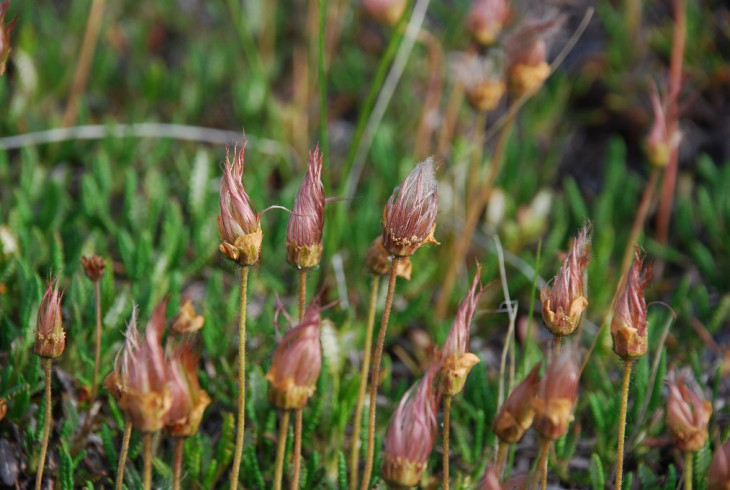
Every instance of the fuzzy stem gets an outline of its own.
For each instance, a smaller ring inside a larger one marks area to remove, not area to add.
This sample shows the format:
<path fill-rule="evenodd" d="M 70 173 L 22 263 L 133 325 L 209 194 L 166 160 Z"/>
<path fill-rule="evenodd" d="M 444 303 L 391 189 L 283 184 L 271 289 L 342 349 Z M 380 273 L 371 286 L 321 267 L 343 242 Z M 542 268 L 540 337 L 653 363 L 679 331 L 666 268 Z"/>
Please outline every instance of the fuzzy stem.
<path fill-rule="evenodd" d="M 96 399 L 97 394 L 101 349 L 102 324 L 101 315 L 101 302 L 100 283 L 97 279 L 94 284 L 96 300 L 96 327 L 95 350 L 95 361 L 91 396 L 90 400 L 92 405 Z"/>
<path fill-rule="evenodd" d="M 450 427 L 451 395 L 444 395 L 443 404 L 444 419 L 443 434 L 443 490 L 449 490 L 449 443 Z"/>
<path fill-rule="evenodd" d="M 182 467 L 183 453 L 185 438 L 181 437 L 174 437 L 174 452 L 173 475 L 173 490 L 180 490 L 180 484 Z"/>
<path fill-rule="evenodd" d="M 238 383 L 239 387 L 238 402 L 236 448 L 235 447 L 230 489 L 235 490 L 238 485 L 238 477 L 242 454 L 244 437 L 245 417 L 245 362 L 246 332 L 246 315 L 248 278 L 249 266 L 242 266 L 241 273 L 240 308 L 239 329 L 239 346 L 238 359 L 239 375 Z"/>
<path fill-rule="evenodd" d="M 693 453 L 687 450 L 684 454 L 685 459 L 684 476 L 684 490 L 692 490 L 693 484 Z"/>
<path fill-rule="evenodd" d="M 127 415 L 125 419 L 124 431 L 118 464 L 116 477 L 115 490 L 122 490 L 123 486 L 124 473 L 132 429 L 132 425 L 131 418 Z"/>
<path fill-rule="evenodd" d="M 497 459 L 495 467 L 498 477 L 501 479 L 503 471 L 503 467 L 506 459 L 507 451 L 509 447 L 509 444 L 505 442 L 500 440 L 498 448 Z"/>
<path fill-rule="evenodd" d="M 385 306 L 378 335 L 372 370 L 371 381 L 368 432 L 368 441 L 365 467 L 361 486 L 361 490 L 367 490 L 369 487 L 369 483 L 373 467 L 375 432 L 376 410 L 376 402 L 378 386 L 380 365 L 387 328 L 392 305 L 399 261 L 400 257 L 395 256 L 392 261 Z"/>
<path fill-rule="evenodd" d="M 281 490 L 282 486 L 282 481 L 286 443 L 290 414 L 290 410 L 282 410 L 281 415 L 278 440 L 277 441 L 277 449 L 275 467 L 274 490 Z"/>
<path fill-rule="evenodd" d="M 622 393 L 620 409 L 619 428 L 617 454 L 617 464 L 615 486 L 615 490 L 621 490 L 622 486 L 623 463 L 624 455 L 624 445 L 626 418 L 629 384 L 632 365 L 632 361 L 625 360 Z"/>
<path fill-rule="evenodd" d="M 152 433 L 148 432 L 143 434 L 143 486 L 144 490 L 151 490 L 152 478 Z"/>
<path fill-rule="evenodd" d="M 541 475 L 541 490 L 546 490 L 547 486 L 548 465 L 549 449 L 550 439 L 542 439 L 541 444 L 539 467 Z"/>
<path fill-rule="evenodd" d="M 302 322 L 304 317 L 306 297 L 306 289 L 307 269 L 299 269 L 299 311 L 298 313 L 299 317 L 299 321 Z"/>
<path fill-rule="evenodd" d="M 360 383 L 355 413 L 350 459 L 350 490 L 354 490 L 357 488 L 359 468 L 359 449 L 363 407 L 364 399 L 367 388 L 367 384 L 372 346 L 372 336 L 374 325 L 377 298 L 380 281 L 380 276 L 373 274 L 372 278 L 369 304 L 366 328 L 364 349 Z"/>
<path fill-rule="evenodd" d="M 299 490 L 299 483 L 301 460 L 301 446 L 302 436 L 303 414 L 303 409 L 296 410 L 294 441 L 294 453 L 293 474 L 291 486 L 291 490 Z"/>
<path fill-rule="evenodd" d="M 50 431 L 52 420 L 51 377 L 52 358 L 42 358 L 42 362 L 44 370 L 45 394 L 45 414 L 41 450 L 38 465 L 36 479 L 36 490 L 40 490 L 42 486 L 44 467 L 48 447 Z"/>
<path fill-rule="evenodd" d="M 558 335 L 554 335 L 554 353 L 557 354 L 560 352 L 561 343 L 562 339 L 562 336 Z"/>

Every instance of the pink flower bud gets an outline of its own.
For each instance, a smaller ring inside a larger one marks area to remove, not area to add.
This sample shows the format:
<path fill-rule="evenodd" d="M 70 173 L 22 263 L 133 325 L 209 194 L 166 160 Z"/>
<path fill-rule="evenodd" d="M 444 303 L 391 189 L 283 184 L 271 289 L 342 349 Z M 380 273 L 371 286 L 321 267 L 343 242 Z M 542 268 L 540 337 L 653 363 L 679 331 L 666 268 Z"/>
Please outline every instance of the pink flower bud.
<path fill-rule="evenodd" d="M 489 466 L 487 469 L 482 479 L 478 485 L 478 490 L 502 490 L 502 487 L 500 483 L 500 479 L 497 470 L 493 467 Z"/>
<path fill-rule="evenodd" d="M 235 156 L 233 162 L 230 161 L 229 148 L 226 149 L 226 160 L 223 166 L 223 176 L 220 186 L 220 207 L 221 213 L 218 217 L 218 225 L 221 241 L 220 250 L 227 257 L 242 266 L 249 266 L 257 262 L 260 256 L 262 237 L 262 231 L 260 225 L 260 217 L 252 203 L 242 183 L 242 179 L 244 168 L 244 160 L 245 140 L 239 152 Z"/>
<path fill-rule="evenodd" d="M 10 40 L 10 35 L 17 21 L 17 14 L 8 24 L 4 23 L 11 0 L 7 0 L 0 2 L 0 77 L 4 74 L 8 58 L 11 51 Z"/>
<path fill-rule="evenodd" d="M 651 278 L 651 264 L 643 268 L 644 258 L 637 247 L 635 253 L 635 259 L 629 272 L 624 289 L 617 298 L 611 324 L 611 333 L 613 340 L 613 350 L 620 357 L 627 360 L 643 356 L 647 348 L 647 308 L 643 293 L 643 289 L 649 282 Z"/>
<path fill-rule="evenodd" d="M 651 98 L 653 117 L 653 123 L 646 141 L 645 149 L 649 163 L 654 166 L 663 168 L 667 166 L 669 162 L 670 153 L 678 146 L 680 137 L 677 131 L 674 135 L 669 133 L 666 111 L 669 103 L 667 99 L 661 100 L 656 87 L 653 83 L 651 86 Z"/>
<path fill-rule="evenodd" d="M 526 93 L 537 90 L 544 82 L 550 74 L 550 68 L 547 62 L 548 40 L 557 30 L 563 21 L 562 17 L 543 20 L 534 20 L 526 22 L 521 26 L 507 39 L 505 47 L 507 58 L 507 69 L 508 83 L 510 91 L 515 97 L 519 97 Z"/>
<path fill-rule="evenodd" d="M 490 111 L 496 108 L 505 91 L 503 61 L 501 53 L 484 56 L 473 54 L 465 53 L 458 56 L 455 60 L 453 68 L 457 79 L 463 85 L 468 102 L 476 110 L 482 112 Z"/>
<path fill-rule="evenodd" d="M 576 358 L 577 354 L 573 348 L 565 346 L 550 363 L 540 384 L 536 395 L 532 400 L 532 407 L 535 413 L 533 425 L 536 431 L 548 440 L 555 440 L 564 435 L 567 431 L 568 426 L 573 419 L 573 410 L 576 399 L 580 373 Z"/>
<path fill-rule="evenodd" d="M 211 401 L 206 391 L 201 389 L 196 368 L 199 360 L 199 353 L 193 344 L 192 338 L 186 338 L 178 343 L 173 349 L 168 360 L 167 368 L 171 401 L 170 411 L 166 414 L 165 425 L 167 432 L 171 435 L 177 437 L 189 437 L 197 433 L 205 409 Z"/>
<path fill-rule="evenodd" d="M 103 276 L 105 268 L 105 262 L 103 258 L 97 255 L 91 255 L 90 257 L 82 256 L 81 260 L 84 271 L 87 276 L 92 282 L 96 282 L 100 280 Z"/>
<path fill-rule="evenodd" d="M 321 180 L 322 166 L 322 156 L 318 147 L 309 154 L 309 162 L 306 174 L 295 199 L 293 209 L 289 219 L 287 230 L 287 259 L 289 263 L 299 268 L 306 269 L 314 267 L 320 263 L 322 252 L 322 235 L 324 223 L 324 213 L 325 199 L 324 188 Z"/>
<path fill-rule="evenodd" d="M 435 222 L 438 209 L 438 183 L 435 177 L 435 168 L 433 157 L 418 164 L 395 190 L 389 199 L 383 213 L 383 246 L 390 254 L 400 257 L 412 256 L 423 243 L 438 243 L 434 238 Z"/>
<path fill-rule="evenodd" d="M 435 441 L 437 426 L 436 420 L 437 398 L 432 386 L 436 372 L 436 368 L 433 364 L 424 377 L 403 396 L 397 409 L 391 418 L 385 439 L 383 453 L 382 477 L 393 486 L 410 488 L 416 486 L 420 480 Z"/>
<path fill-rule="evenodd" d="M 362 6 L 364 10 L 369 16 L 382 23 L 389 26 L 394 26 L 402 16 L 407 5 L 407 0 L 362 0 Z"/>
<path fill-rule="evenodd" d="M 495 43 L 508 19 L 510 14 L 510 8 L 507 0 L 474 0 L 468 14 L 466 22 L 466 27 L 476 43 L 485 46 L 490 46 Z"/>
<path fill-rule="evenodd" d="M 708 423 L 713 410 L 710 402 L 704 400 L 692 390 L 687 387 L 681 374 L 674 372 L 668 376 L 669 395 L 666 407 L 666 425 L 677 447 L 682 451 L 697 452 L 705 445 L 708 435 Z"/>
<path fill-rule="evenodd" d="M 59 290 L 58 281 L 59 279 L 57 275 L 47 283 L 46 291 L 41 301 L 37 317 L 37 323 L 35 335 L 34 353 L 40 357 L 51 358 L 59 357 L 63 352 L 65 348 L 65 334 L 62 323 L 61 300 L 62 302 L 63 292 Z"/>
<path fill-rule="evenodd" d="M 523 381 L 514 388 L 503 405 L 500 408 L 494 420 L 493 426 L 493 430 L 496 436 L 502 441 L 508 443 L 515 443 L 519 441 L 532 424 L 534 416 L 534 411 L 532 405 L 532 401 L 536 394 L 540 381 L 539 369 L 541 363 L 538 363 L 525 378 Z"/>
<path fill-rule="evenodd" d="M 730 439 L 723 444 L 717 447 L 713 456 L 708 473 L 708 486 L 709 490 L 730 490 Z"/>
<path fill-rule="evenodd" d="M 316 389 L 316 383 L 320 375 L 322 362 L 322 353 L 320 341 L 320 326 L 319 307 L 315 302 L 307 310 L 301 323 L 289 329 L 274 351 L 271 367 L 265 378 L 269 381 L 269 400 L 275 407 L 286 410 L 303 408 Z"/>
<path fill-rule="evenodd" d="M 591 231 L 590 226 L 584 226 L 576 238 L 571 241 L 570 250 L 562 266 L 553 280 L 552 289 L 546 286 L 541 290 L 541 298 L 543 306 L 542 312 L 544 321 L 549 331 L 557 336 L 563 336 L 571 334 L 576 329 L 583 311 L 588 303 L 584 295 L 583 274 L 590 261 L 590 239 Z"/>

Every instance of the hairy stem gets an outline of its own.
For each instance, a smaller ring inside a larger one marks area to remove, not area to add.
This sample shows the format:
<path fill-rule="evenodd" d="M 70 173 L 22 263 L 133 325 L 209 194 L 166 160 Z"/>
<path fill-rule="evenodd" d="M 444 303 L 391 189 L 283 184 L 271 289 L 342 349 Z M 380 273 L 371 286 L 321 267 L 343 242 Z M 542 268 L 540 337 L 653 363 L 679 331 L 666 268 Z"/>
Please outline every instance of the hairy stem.
<path fill-rule="evenodd" d="M 306 297 L 306 289 L 307 269 L 299 269 L 299 306 L 298 316 L 300 323 L 304 317 Z"/>
<path fill-rule="evenodd" d="M 239 339 L 238 366 L 239 370 L 238 383 L 239 391 L 238 395 L 237 432 L 230 488 L 234 490 L 238 487 L 238 478 L 243 448 L 245 421 L 245 358 L 246 336 L 246 318 L 247 296 L 248 279 L 249 267 L 244 265 L 241 269 L 240 312 L 239 325 Z"/>
<path fill-rule="evenodd" d="M 547 486 L 548 465 L 549 449 L 550 440 L 544 438 L 541 443 L 541 456 L 539 464 L 539 467 L 541 475 L 541 490 L 546 490 Z"/>
<path fill-rule="evenodd" d="M 294 441 L 294 464 L 292 481 L 291 486 L 292 490 L 299 490 L 299 484 L 301 460 L 301 444 L 302 436 L 303 414 L 303 409 L 296 410 Z"/>
<path fill-rule="evenodd" d="M 183 453 L 185 438 L 181 437 L 174 437 L 174 452 L 173 475 L 173 490 L 180 490 L 180 484 L 182 468 Z"/>
<path fill-rule="evenodd" d="M 373 363 L 371 381 L 368 432 L 368 441 L 365 467 L 361 486 L 361 490 L 367 490 L 369 487 L 369 483 L 373 467 L 375 433 L 376 411 L 376 402 L 378 386 L 380 365 L 388 323 L 392 305 L 396 280 L 399 257 L 394 257 L 392 261 L 385 306 L 379 331 Z"/>
<path fill-rule="evenodd" d="M 101 302 L 100 283 L 98 280 L 94 282 L 96 301 L 96 327 L 95 350 L 95 358 L 94 371 L 92 385 L 91 399 L 90 400 L 92 406 L 96 398 L 97 394 L 101 349 L 102 324 L 101 315 Z"/>
<path fill-rule="evenodd" d="M 48 447 L 50 431 L 52 420 L 51 377 L 52 358 L 42 358 L 42 362 L 44 371 L 45 393 L 44 404 L 45 402 L 45 414 L 42 439 L 41 448 L 36 477 L 36 490 L 41 490 L 42 486 L 44 467 Z"/>
<path fill-rule="evenodd" d="M 443 438 L 443 490 L 449 490 L 449 443 L 450 427 L 451 395 L 444 395 L 443 404 L 444 417 Z"/>
<path fill-rule="evenodd" d="M 500 440 L 498 448 L 497 459 L 495 468 L 498 476 L 501 480 L 504 464 L 506 459 L 507 451 L 509 447 L 509 444 L 505 442 Z"/>
<path fill-rule="evenodd" d="M 368 314 L 366 328 L 363 361 L 361 369 L 361 376 L 357 401 L 356 405 L 350 456 L 350 490 L 354 490 L 357 488 L 359 472 L 359 449 L 363 407 L 365 394 L 367 389 L 367 385 L 372 345 L 372 336 L 374 325 L 377 297 L 380 281 L 380 276 L 372 274 Z"/>
<path fill-rule="evenodd" d="M 147 432 L 143 436 L 143 486 L 144 490 L 150 490 L 152 481 L 152 433 Z"/>
<path fill-rule="evenodd" d="M 685 490 L 692 490 L 693 484 L 693 453 L 687 450 L 684 455 L 685 459 L 684 478 L 684 486 Z"/>
<path fill-rule="evenodd" d="M 281 490 L 282 486 L 282 481 L 286 443 L 290 414 L 289 410 L 282 410 L 281 415 L 278 440 L 277 441 L 277 449 L 275 466 L 274 487 L 275 490 Z"/>
<path fill-rule="evenodd" d="M 558 335 L 554 335 L 554 353 L 557 354 L 560 352 L 561 343 L 562 339 L 562 336 Z"/>
<path fill-rule="evenodd" d="M 615 490 L 621 490 L 622 486 L 623 463 L 624 455 L 624 445 L 627 405 L 629 384 L 632 365 L 631 361 L 625 361 L 623 379 L 622 393 L 620 409 L 618 442 L 617 453 L 617 464 L 615 486 Z"/>
<path fill-rule="evenodd" d="M 127 415 L 125 419 L 124 431 L 116 475 L 115 490 L 122 490 L 123 486 L 124 474 L 125 466 L 128 452 L 132 429 L 132 425 L 131 418 Z"/>

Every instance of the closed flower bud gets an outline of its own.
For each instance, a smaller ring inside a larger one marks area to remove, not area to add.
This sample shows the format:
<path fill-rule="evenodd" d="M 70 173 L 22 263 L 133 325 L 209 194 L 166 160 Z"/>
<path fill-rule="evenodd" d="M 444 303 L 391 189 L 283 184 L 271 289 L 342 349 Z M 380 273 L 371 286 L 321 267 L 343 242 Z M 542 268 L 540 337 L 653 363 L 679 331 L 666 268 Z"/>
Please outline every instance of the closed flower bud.
<path fill-rule="evenodd" d="M 486 471 L 484 475 L 478 485 L 478 490 L 502 490 L 502 487 L 500 483 L 500 479 L 497 470 L 493 467 L 489 466 Z"/>
<path fill-rule="evenodd" d="M 505 91 L 505 84 L 503 80 L 503 58 L 500 51 L 498 54 L 492 54 L 485 56 L 474 54 L 463 54 L 457 57 L 454 63 L 454 71 L 459 82 L 463 85 L 468 102 L 476 111 L 487 112 L 496 108 Z"/>
<path fill-rule="evenodd" d="M 617 298 L 610 328 L 613 341 L 613 350 L 620 357 L 625 360 L 635 359 L 645 355 L 647 347 L 647 308 L 643 293 L 643 289 L 651 279 L 651 264 L 643 268 L 644 257 L 640 254 L 638 246 L 635 252 L 635 259 L 629 272 L 624 289 Z"/>
<path fill-rule="evenodd" d="M 705 445 L 708 435 L 708 423 L 713 410 L 709 401 L 705 401 L 691 389 L 687 387 L 681 374 L 674 372 L 668 376 L 669 395 L 666 406 L 666 425 L 677 448 L 683 451 L 697 452 Z"/>
<path fill-rule="evenodd" d="M 199 354 L 193 345 L 193 341 L 188 338 L 180 342 L 174 349 L 169 358 L 167 368 L 171 401 L 170 409 L 165 420 L 166 431 L 173 437 L 189 437 L 197 433 L 205 409 L 211 401 L 206 391 L 201 389 L 196 368 L 199 360 Z"/>
<path fill-rule="evenodd" d="M 534 411 L 532 405 L 532 401 L 536 394 L 540 381 L 539 371 L 540 367 L 540 363 L 538 363 L 520 384 L 515 387 L 499 410 L 494 420 L 493 427 L 494 434 L 503 442 L 510 443 L 515 443 L 519 441 L 532 424 L 534 416 Z"/>
<path fill-rule="evenodd" d="M 269 400 L 276 408 L 289 410 L 303 408 L 316 389 L 316 383 L 320 374 L 322 362 L 322 351 L 320 341 L 320 327 L 319 306 L 313 303 L 307 310 L 301 323 L 289 329 L 274 351 L 272 363 L 266 378 L 269 382 Z"/>
<path fill-rule="evenodd" d="M 92 282 L 96 282 L 100 280 L 103 276 L 105 268 L 105 262 L 102 257 L 95 255 L 89 256 L 91 257 L 82 256 L 81 260 L 84 271 L 87 276 Z"/>
<path fill-rule="evenodd" d="M 389 26 L 394 26 L 399 20 L 403 14 L 407 5 L 407 0 L 362 0 L 362 6 L 364 10 L 369 16 L 382 23 Z"/>
<path fill-rule="evenodd" d="M 474 0 L 469 11 L 466 22 L 466 26 L 474 41 L 483 46 L 490 46 L 496 42 L 505 24 L 508 20 L 510 13 L 509 5 L 507 0 Z"/>
<path fill-rule="evenodd" d="M 378 236 L 371 244 L 367 252 L 366 263 L 371 273 L 378 275 L 384 275 L 389 274 L 391 268 L 392 262 L 390 255 L 383 246 L 382 238 Z M 411 279 L 412 263 L 409 257 L 405 257 L 397 262 L 397 266 L 396 275 L 407 280 Z"/>
<path fill-rule="evenodd" d="M 653 166 L 662 168 L 667 166 L 669 162 L 669 158 L 672 147 L 672 142 L 667 128 L 666 105 L 662 103 L 657 92 L 656 86 L 652 85 L 651 99 L 653 115 L 653 123 L 646 141 L 646 152 L 649 163 Z"/>
<path fill-rule="evenodd" d="M 187 300 L 182 306 L 178 314 L 173 321 L 171 328 L 174 333 L 180 335 L 198 332 L 203 326 L 206 319 L 203 316 L 197 315 L 191 301 Z"/>
<path fill-rule="evenodd" d="M 433 157 L 418 164 L 395 190 L 389 199 L 383 213 L 383 234 L 382 239 L 384 248 L 392 255 L 399 257 L 410 257 L 424 243 L 438 244 L 434 237 L 435 223 L 438 207 L 438 183 L 435 176 L 435 168 Z"/>
<path fill-rule="evenodd" d="M 525 23 L 512 34 L 506 42 L 508 88 L 514 97 L 519 97 L 527 93 L 538 90 L 550 74 L 550 67 L 547 62 L 548 40 L 550 36 L 562 22 L 562 18 L 544 20 L 534 20 Z"/>
<path fill-rule="evenodd" d="M 554 278 L 551 289 L 546 285 L 541 291 L 542 311 L 543 319 L 549 331 L 556 336 L 564 336 L 573 333 L 579 322 L 583 311 L 588 303 L 584 295 L 583 274 L 590 261 L 590 237 L 591 231 L 589 226 L 584 226 L 576 237 L 571 241 L 570 250 L 562 266 Z"/>
<path fill-rule="evenodd" d="M 257 212 L 243 186 L 242 179 L 244 168 L 244 160 L 245 140 L 239 152 L 235 156 L 233 162 L 230 161 L 229 149 L 226 149 L 226 161 L 223 166 L 223 176 L 220 186 L 220 207 L 221 213 L 217 219 L 220 237 L 222 242 L 219 248 L 226 257 L 242 266 L 249 266 L 254 264 L 259 260 L 263 235 L 260 225 L 260 216 Z"/>
<path fill-rule="evenodd" d="M 458 309 L 457 313 L 440 355 L 441 366 L 439 371 L 438 382 L 440 393 L 449 396 L 454 396 L 462 391 L 467 377 L 473 366 L 479 362 L 479 358 L 472 353 L 468 352 L 470 336 L 469 330 L 472 318 L 483 290 L 478 288 L 481 270 L 479 265 L 471 287 Z"/>
<path fill-rule="evenodd" d="M 11 51 L 10 42 L 10 35 L 14 27 L 17 20 L 17 15 L 8 23 L 6 25 L 6 15 L 10 4 L 10 0 L 7 0 L 0 2 L 0 77 L 4 74 L 8 58 Z"/>
<path fill-rule="evenodd" d="M 61 302 L 63 296 L 63 292 L 59 291 L 58 280 L 58 276 L 48 283 L 38 311 L 35 336 L 34 353 L 40 357 L 49 358 L 55 358 L 60 356 L 63 352 L 65 348 L 65 333 L 62 324 Z"/>
<path fill-rule="evenodd" d="M 730 439 L 723 444 L 717 447 L 713 456 L 708 473 L 708 486 L 709 490 L 730 490 Z"/>
<path fill-rule="evenodd" d="M 572 347 L 564 347 L 550 363 L 540 384 L 536 395 L 532 400 L 532 406 L 535 413 L 533 424 L 536 431 L 545 438 L 549 440 L 555 440 L 564 435 L 570 423 L 573 419 L 573 410 L 577 395 L 578 384 L 580 375 L 576 359 L 577 355 Z"/>
<path fill-rule="evenodd" d="M 309 161 L 306 174 L 295 199 L 293 209 L 289 219 L 287 230 L 287 262 L 301 269 L 308 269 L 318 265 L 322 255 L 322 235 L 324 223 L 324 211 L 325 201 L 324 188 L 321 181 L 322 163 L 322 156 L 318 147 L 309 154 Z"/>
<path fill-rule="evenodd" d="M 383 460 L 381 471 L 382 478 L 395 488 L 412 488 L 419 483 L 435 441 L 437 426 L 436 418 L 437 400 L 432 384 L 437 370 L 432 366 L 417 385 L 412 387 L 402 398 L 398 407 L 391 418 L 385 439 L 382 456 Z"/>

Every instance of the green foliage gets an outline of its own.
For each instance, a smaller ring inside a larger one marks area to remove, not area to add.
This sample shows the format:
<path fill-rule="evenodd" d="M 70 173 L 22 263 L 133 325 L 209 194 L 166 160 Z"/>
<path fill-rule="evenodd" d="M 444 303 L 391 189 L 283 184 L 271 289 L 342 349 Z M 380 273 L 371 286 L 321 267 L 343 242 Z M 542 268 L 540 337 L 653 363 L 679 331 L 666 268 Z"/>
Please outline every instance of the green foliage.
<path fill-rule="evenodd" d="M 599 490 L 605 488 L 605 477 L 603 468 L 602 463 L 598 454 L 594 453 L 591 456 L 590 468 L 590 472 L 591 486 L 594 490 Z"/>

